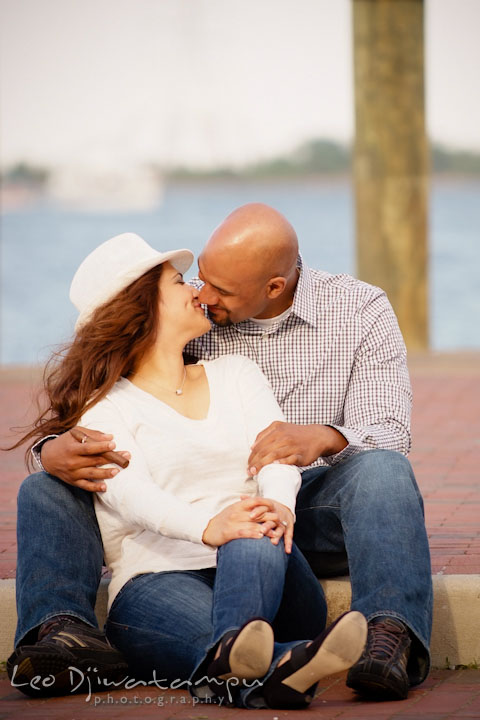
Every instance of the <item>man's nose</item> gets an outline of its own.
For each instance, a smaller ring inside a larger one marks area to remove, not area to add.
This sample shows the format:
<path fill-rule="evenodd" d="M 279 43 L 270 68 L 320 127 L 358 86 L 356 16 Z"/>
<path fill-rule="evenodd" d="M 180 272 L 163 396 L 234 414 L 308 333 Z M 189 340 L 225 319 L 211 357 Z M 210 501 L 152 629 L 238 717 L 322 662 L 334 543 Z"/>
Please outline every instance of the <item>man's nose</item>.
<path fill-rule="evenodd" d="M 213 289 L 207 285 L 209 284 L 204 284 L 202 288 L 200 289 L 198 297 L 199 302 L 203 304 L 210 305 L 214 305 L 217 300 L 216 294 L 211 290 Z"/>

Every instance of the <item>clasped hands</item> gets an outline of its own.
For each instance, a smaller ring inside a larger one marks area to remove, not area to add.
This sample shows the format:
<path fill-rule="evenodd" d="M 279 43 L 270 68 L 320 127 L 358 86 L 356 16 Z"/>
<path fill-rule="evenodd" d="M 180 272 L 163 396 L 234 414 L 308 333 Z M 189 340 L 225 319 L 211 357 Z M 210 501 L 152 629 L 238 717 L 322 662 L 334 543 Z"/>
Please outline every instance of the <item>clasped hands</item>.
<path fill-rule="evenodd" d="M 243 495 L 240 500 L 226 507 L 210 520 L 202 536 L 203 542 L 214 547 L 218 547 L 234 539 L 247 538 L 258 539 L 264 536 L 269 537 L 274 545 L 278 544 L 283 535 L 284 539 L 285 552 L 290 553 L 292 548 L 294 521 L 293 515 L 289 508 L 278 502 L 268 498 Z"/>

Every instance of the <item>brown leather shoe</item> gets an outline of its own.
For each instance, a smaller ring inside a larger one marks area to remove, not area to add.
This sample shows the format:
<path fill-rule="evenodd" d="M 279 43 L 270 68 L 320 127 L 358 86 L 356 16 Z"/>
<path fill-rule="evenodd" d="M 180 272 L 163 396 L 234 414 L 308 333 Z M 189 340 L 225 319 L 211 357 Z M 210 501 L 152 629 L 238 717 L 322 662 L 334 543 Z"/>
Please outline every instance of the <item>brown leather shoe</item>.
<path fill-rule="evenodd" d="M 399 700 L 408 698 L 409 681 L 406 669 L 410 651 L 411 640 L 408 628 L 400 621 L 390 616 L 378 616 L 368 622 L 368 634 L 366 646 L 362 655 L 359 660 L 350 670 L 347 676 L 346 685 L 370 700 Z"/>
<path fill-rule="evenodd" d="M 37 641 L 31 645 L 19 645 L 7 660 L 7 672 L 12 685 L 27 695 L 34 697 L 43 697 L 65 695 L 76 692 L 105 691 L 113 686 L 118 688 L 127 677 L 128 666 L 122 654 L 110 644 L 102 632 L 71 616 L 60 615 L 53 618 L 43 624 L 40 628 Z"/>

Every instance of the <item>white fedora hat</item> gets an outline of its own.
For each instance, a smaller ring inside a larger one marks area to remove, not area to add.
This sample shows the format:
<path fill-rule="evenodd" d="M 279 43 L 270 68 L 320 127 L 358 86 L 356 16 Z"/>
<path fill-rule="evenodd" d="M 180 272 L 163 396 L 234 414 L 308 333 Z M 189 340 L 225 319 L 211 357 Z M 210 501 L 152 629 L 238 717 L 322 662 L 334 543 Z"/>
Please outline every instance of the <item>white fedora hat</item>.
<path fill-rule="evenodd" d="M 114 297 L 121 291 L 153 267 L 168 261 L 182 274 L 193 264 L 194 255 L 190 250 L 184 249 L 161 252 L 156 251 L 135 233 L 125 233 L 107 240 L 90 253 L 81 264 L 75 274 L 70 287 L 70 299 L 80 313 L 75 326 L 76 330 L 88 320 L 95 309 Z"/>

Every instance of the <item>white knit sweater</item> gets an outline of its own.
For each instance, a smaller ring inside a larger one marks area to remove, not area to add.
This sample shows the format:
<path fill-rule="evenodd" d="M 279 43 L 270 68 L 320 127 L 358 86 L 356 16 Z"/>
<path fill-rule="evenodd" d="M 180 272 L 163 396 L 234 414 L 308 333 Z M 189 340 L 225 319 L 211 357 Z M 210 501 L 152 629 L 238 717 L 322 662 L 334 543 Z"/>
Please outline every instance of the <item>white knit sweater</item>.
<path fill-rule="evenodd" d="M 202 543 L 203 532 L 211 518 L 242 495 L 259 495 L 279 501 L 294 511 L 295 500 L 300 484 L 300 473 L 295 466 L 272 464 L 263 468 L 256 478 L 248 478 L 247 460 L 256 435 L 273 421 L 285 420 L 268 382 L 255 363 L 244 357 L 229 355 L 209 362 L 203 360 L 210 391 L 210 404 L 207 417 L 201 420 L 191 420 L 123 378 L 117 382 L 109 394 L 83 416 L 80 425 L 113 433 L 117 448 L 130 451 L 132 456 L 129 466 L 107 481 L 107 492 L 95 495 L 95 506 L 103 541 L 106 561 L 112 572 L 109 594 L 109 607 L 120 588 L 134 575 L 149 572 L 206 568 L 216 566 L 216 549 Z"/>

